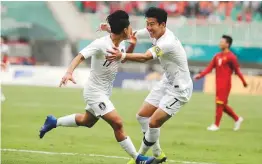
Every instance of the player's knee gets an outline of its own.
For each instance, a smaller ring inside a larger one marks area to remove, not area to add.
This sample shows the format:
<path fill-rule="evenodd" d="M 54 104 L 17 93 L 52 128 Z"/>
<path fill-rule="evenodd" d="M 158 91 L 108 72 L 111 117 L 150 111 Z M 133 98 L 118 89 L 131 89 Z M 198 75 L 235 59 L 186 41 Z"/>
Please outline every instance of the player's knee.
<path fill-rule="evenodd" d="M 85 119 L 84 114 L 76 114 L 76 119 L 75 120 L 77 125 L 80 126 L 85 126 Z"/>
<path fill-rule="evenodd" d="M 149 123 L 149 127 L 152 128 L 157 128 L 161 127 L 161 125 L 159 121 L 157 120 L 155 120 L 151 119 Z"/>
<path fill-rule="evenodd" d="M 90 122 L 87 117 L 86 118 L 84 114 L 77 114 L 76 118 L 76 122 L 78 126 L 84 126 L 89 128 L 93 127 L 96 121 Z"/>
<path fill-rule="evenodd" d="M 112 123 L 112 126 L 114 130 L 121 130 L 123 127 L 123 123 L 122 119 L 118 118 L 119 119 L 115 119 Z"/>

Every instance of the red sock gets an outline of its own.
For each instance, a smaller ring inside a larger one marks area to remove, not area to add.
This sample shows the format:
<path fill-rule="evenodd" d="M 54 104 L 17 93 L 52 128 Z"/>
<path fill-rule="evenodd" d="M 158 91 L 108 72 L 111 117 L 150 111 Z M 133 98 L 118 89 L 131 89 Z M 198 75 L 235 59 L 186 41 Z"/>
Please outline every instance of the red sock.
<path fill-rule="evenodd" d="M 224 112 L 226 113 L 236 121 L 239 119 L 238 115 L 236 114 L 230 106 L 226 105 L 225 104 Z"/>
<path fill-rule="evenodd" d="M 218 128 L 219 127 L 223 112 L 224 106 L 220 104 L 217 104 L 216 107 L 216 113 L 215 124 Z"/>

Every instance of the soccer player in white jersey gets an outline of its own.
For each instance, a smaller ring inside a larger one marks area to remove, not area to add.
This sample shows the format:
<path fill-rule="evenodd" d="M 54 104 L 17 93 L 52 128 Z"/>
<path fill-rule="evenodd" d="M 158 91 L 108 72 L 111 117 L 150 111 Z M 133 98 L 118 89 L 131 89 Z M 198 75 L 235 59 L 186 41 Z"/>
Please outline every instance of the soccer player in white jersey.
<path fill-rule="evenodd" d="M 9 48 L 7 44 L 6 45 L 7 39 L 5 36 L 1 36 L 0 48 L 1 58 L 1 71 L 6 71 L 6 70 L 8 66 L 8 58 L 7 60 L 9 53 Z M 0 87 L 0 92 L 1 102 L 4 102 L 6 99 L 2 91 L 1 86 Z"/>
<path fill-rule="evenodd" d="M 129 21 L 129 16 L 125 11 L 119 10 L 107 16 L 107 20 L 111 28 L 112 33 L 104 37 L 95 40 L 81 51 L 72 61 L 60 84 L 60 87 L 67 84 L 68 80 L 76 83 L 72 75 L 75 68 L 85 59 L 91 57 L 91 71 L 86 85 L 84 88 L 83 96 L 87 104 L 85 114 L 74 114 L 61 117 L 57 119 L 51 115 L 47 116 L 46 120 L 40 131 L 40 138 L 44 137 L 45 133 L 59 126 L 69 127 L 84 126 L 91 128 L 99 119 L 99 116 L 106 121 L 113 128 L 116 139 L 124 150 L 135 160 L 137 164 L 144 164 L 157 163 L 154 157 L 149 158 L 142 155 L 138 154 L 130 138 L 124 132 L 122 120 L 109 98 L 111 94 L 112 87 L 118 68 L 120 61 L 109 61 L 105 58 L 108 54 L 106 51 L 115 47 L 121 52 L 125 52 L 125 46 L 123 40 L 130 38 L 132 31 Z"/>
<path fill-rule="evenodd" d="M 145 155 L 148 150 L 152 146 L 153 153 L 156 158 L 162 161 L 166 161 L 166 156 L 161 149 L 159 144 L 160 128 L 163 124 L 178 112 L 180 108 L 190 100 L 192 94 L 193 86 L 189 71 L 186 53 L 182 45 L 173 33 L 166 26 L 167 16 L 167 12 L 163 9 L 152 7 L 147 10 L 145 14 L 146 20 L 146 28 L 135 32 L 138 39 L 144 36 L 148 36 L 152 41 L 153 47 L 144 53 L 125 53 L 121 52 L 115 47 L 111 50 L 107 51 L 113 55 L 107 56 L 107 60 L 112 61 L 127 60 L 141 62 L 145 62 L 152 59 L 158 59 L 165 72 L 161 80 L 150 92 L 140 110 L 137 114 L 137 119 L 141 125 L 142 130 L 145 134 L 140 148 L 139 153 Z M 131 159 L 128 164 L 136 163 Z"/>

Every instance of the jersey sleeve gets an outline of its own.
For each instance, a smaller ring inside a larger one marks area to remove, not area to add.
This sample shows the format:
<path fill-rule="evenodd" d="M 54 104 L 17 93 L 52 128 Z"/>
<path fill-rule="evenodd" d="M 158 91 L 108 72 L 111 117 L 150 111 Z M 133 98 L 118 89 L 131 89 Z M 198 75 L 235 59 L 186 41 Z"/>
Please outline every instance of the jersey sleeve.
<path fill-rule="evenodd" d="M 215 66 L 215 60 L 216 56 L 214 57 L 213 58 L 207 67 L 200 73 L 199 77 L 201 78 L 205 76 L 206 74 L 210 73 Z"/>
<path fill-rule="evenodd" d="M 123 53 L 126 53 L 126 49 L 127 43 L 125 40 L 121 42 L 119 46 L 120 47 L 120 51 Z"/>
<path fill-rule="evenodd" d="M 136 35 L 135 35 L 138 40 L 143 39 L 151 39 L 150 36 L 150 35 L 146 28 L 142 29 L 136 31 Z"/>
<path fill-rule="evenodd" d="M 234 55 L 232 55 L 231 60 L 235 73 L 238 75 L 241 80 L 243 84 L 246 84 L 246 82 L 242 73 L 241 73 L 239 64 L 236 56 Z"/>
<path fill-rule="evenodd" d="M 170 52 L 173 51 L 174 47 L 172 44 L 168 43 L 169 44 L 161 44 L 151 47 L 149 50 L 153 56 L 154 59 L 161 57 L 161 56 Z"/>
<path fill-rule="evenodd" d="M 97 41 L 93 41 L 93 42 L 80 51 L 79 53 L 83 55 L 85 59 L 86 59 L 99 53 L 101 50 L 99 47 L 99 45 Z"/>

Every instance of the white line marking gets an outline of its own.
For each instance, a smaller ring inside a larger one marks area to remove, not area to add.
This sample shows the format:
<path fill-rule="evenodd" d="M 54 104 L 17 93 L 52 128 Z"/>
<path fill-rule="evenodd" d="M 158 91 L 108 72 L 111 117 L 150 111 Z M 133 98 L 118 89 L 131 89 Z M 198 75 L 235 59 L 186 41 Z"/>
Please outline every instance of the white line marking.
<path fill-rule="evenodd" d="M 61 152 L 63 153 L 55 152 L 39 151 L 30 150 L 14 149 L 1 149 L 1 151 L 8 152 L 14 152 L 31 153 L 40 154 L 55 155 L 59 155 L 76 156 L 84 156 L 97 157 L 108 158 L 119 159 L 123 159 L 127 160 L 131 158 L 119 156 L 118 156 L 98 155 L 100 154 L 89 154 L 73 153 L 69 153 Z M 197 162 L 185 161 L 184 161 L 168 160 L 169 163 L 173 163 L 190 164 L 218 164 L 216 163 Z"/>

